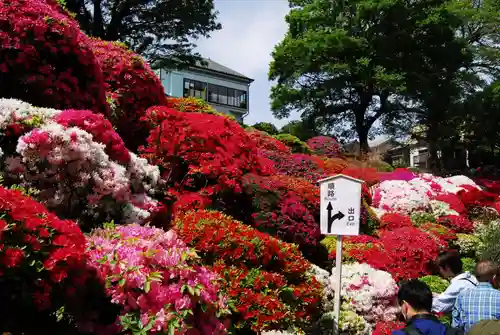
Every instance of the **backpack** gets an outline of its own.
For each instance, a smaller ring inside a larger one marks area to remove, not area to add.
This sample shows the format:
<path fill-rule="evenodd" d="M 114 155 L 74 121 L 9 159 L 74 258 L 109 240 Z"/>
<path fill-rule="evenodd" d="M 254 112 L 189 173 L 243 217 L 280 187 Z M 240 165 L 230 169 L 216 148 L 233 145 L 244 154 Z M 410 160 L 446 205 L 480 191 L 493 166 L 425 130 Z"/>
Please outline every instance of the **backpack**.
<path fill-rule="evenodd" d="M 457 328 L 449 327 L 447 325 L 445 335 L 465 335 L 465 332 L 462 330 Z M 408 335 L 422 335 L 422 334 L 417 328 L 412 325 L 409 326 L 403 329 L 403 332 L 407 334 Z"/>

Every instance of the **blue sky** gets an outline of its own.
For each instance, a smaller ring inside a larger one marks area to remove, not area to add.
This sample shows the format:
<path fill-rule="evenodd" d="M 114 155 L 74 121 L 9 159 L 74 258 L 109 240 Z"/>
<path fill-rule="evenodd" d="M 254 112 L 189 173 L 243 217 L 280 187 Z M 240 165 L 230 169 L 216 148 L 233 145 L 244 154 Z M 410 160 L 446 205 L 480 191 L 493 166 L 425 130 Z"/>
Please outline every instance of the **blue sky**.
<path fill-rule="evenodd" d="M 271 53 L 275 45 L 282 40 L 287 30 L 287 26 L 284 18 L 289 11 L 288 0 L 215 0 L 215 5 L 219 13 L 219 22 L 223 25 L 223 29 L 212 34 L 211 38 L 197 41 L 199 52 L 204 56 L 233 69 L 255 80 L 250 87 L 250 113 L 245 120 L 246 125 L 261 121 L 271 122 L 278 126 L 286 124 L 288 120 L 278 120 L 273 117 L 270 108 L 269 92 L 272 85 L 268 80 L 267 75 L 271 58 Z"/>

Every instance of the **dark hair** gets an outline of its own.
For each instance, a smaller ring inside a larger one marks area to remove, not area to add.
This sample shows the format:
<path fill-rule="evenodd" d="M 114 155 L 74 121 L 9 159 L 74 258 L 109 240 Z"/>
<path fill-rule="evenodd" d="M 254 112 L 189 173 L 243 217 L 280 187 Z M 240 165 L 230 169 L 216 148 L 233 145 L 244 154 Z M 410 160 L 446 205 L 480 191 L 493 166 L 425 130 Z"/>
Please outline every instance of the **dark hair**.
<path fill-rule="evenodd" d="M 432 304 L 433 298 L 432 293 L 428 285 L 421 281 L 414 279 L 415 280 L 410 280 L 403 283 L 401 285 L 398 292 L 398 301 L 400 305 L 405 301 L 417 312 L 430 312 L 432 308 Z"/>
<path fill-rule="evenodd" d="M 491 282 L 495 276 L 499 274 L 499 268 L 498 264 L 493 261 L 487 260 L 483 260 L 479 262 L 478 262 L 475 269 L 475 273 L 476 277 L 479 282 Z"/>
<path fill-rule="evenodd" d="M 440 253 L 437 258 L 435 262 L 437 266 L 443 268 L 447 268 L 451 271 L 456 275 L 462 273 L 463 269 L 463 264 L 459 252 L 455 250 L 445 251 Z"/>

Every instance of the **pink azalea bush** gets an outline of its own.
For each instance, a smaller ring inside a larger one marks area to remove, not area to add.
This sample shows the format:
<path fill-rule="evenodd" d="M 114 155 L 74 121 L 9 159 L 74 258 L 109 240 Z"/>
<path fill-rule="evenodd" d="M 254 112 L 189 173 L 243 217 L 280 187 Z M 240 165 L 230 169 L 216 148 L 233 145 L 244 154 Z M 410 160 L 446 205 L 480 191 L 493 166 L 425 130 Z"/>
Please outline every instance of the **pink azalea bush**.
<path fill-rule="evenodd" d="M 173 230 L 166 232 L 158 228 L 144 227 L 134 225 L 110 227 L 93 231 L 87 241 L 90 264 L 106 283 L 106 292 L 113 303 L 121 306 L 121 315 L 116 321 L 116 327 L 107 327 L 107 333 L 112 334 L 133 332 L 138 334 L 141 329 L 150 334 L 163 334 L 214 335 L 227 333 L 224 318 L 227 313 L 227 306 L 224 298 L 218 294 L 219 289 L 218 278 L 215 273 L 197 263 L 197 255 L 181 241 Z M 87 325 L 86 331 L 95 331 L 96 325 Z"/>
<path fill-rule="evenodd" d="M 158 167 L 149 165 L 146 159 L 138 157 L 127 150 L 109 122 L 101 116 L 87 111 L 68 110 L 64 111 L 38 108 L 16 100 L 0 100 L 0 128 L 7 132 L 8 136 L 0 164 L 4 165 L 6 183 L 39 190 L 35 197 L 60 216 L 66 218 L 78 219 L 83 224 L 114 219 L 125 222 L 142 222 L 153 213 L 162 207 L 153 197 L 162 184 Z"/>
<path fill-rule="evenodd" d="M 396 320 L 399 309 L 397 305 L 397 296 L 398 286 L 390 273 L 372 268 L 369 264 L 353 263 L 342 266 L 342 297 L 350 302 L 355 312 L 373 325 L 381 321 L 387 322 Z M 334 290 L 336 285 L 335 267 L 332 271 L 333 275 L 329 279 L 328 285 L 325 289 L 325 297 L 327 306 L 333 303 Z"/>

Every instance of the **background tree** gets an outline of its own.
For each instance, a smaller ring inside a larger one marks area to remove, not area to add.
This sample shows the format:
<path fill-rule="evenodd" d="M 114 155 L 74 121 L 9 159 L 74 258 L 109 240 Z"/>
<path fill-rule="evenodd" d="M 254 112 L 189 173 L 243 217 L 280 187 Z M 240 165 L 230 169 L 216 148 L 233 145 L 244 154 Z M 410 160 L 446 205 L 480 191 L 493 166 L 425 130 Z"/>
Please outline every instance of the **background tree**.
<path fill-rule="evenodd" d="M 317 124 L 334 131 L 340 128 L 355 131 L 360 143 L 361 151 L 367 153 L 369 134 L 377 120 L 396 118 L 416 110 L 405 102 L 403 98 L 409 93 L 408 79 L 416 77 L 422 69 L 429 71 L 425 66 L 434 63 L 435 59 L 456 51 L 454 33 L 458 26 L 456 15 L 445 7 L 446 1 L 433 0 L 423 1 L 388 0 L 384 1 L 360 0 L 345 2 L 334 2 L 327 0 L 290 1 L 292 9 L 287 18 L 289 30 L 283 41 L 275 47 L 270 68 L 270 79 L 278 80 L 271 93 L 273 114 L 277 117 L 286 117 L 294 110 L 299 110 L 303 118 L 314 118 Z M 425 81 L 421 80 L 421 86 L 411 86 L 414 100 L 420 98 L 417 93 Z M 416 53 L 420 59 L 414 67 L 411 62 L 417 59 Z M 436 35 L 430 38 L 426 35 L 430 32 Z"/>
<path fill-rule="evenodd" d="M 306 141 L 311 138 L 320 135 L 320 133 L 313 124 L 307 122 L 307 120 L 293 120 L 288 123 L 281 128 L 280 133 L 284 134 L 284 133 L 293 135 L 303 141 Z"/>
<path fill-rule="evenodd" d="M 74 13 L 83 31 L 89 35 L 108 41 L 120 41 L 126 43 L 131 49 L 140 54 L 150 61 L 153 67 L 163 67 L 172 68 L 191 64 L 200 59 L 200 54 L 192 52 L 196 45 L 191 41 L 200 37 L 208 37 L 211 32 L 220 29 L 221 25 L 216 22 L 217 13 L 214 8 L 214 0 L 186 0 L 182 1 L 174 0 L 66 0 L 66 8 Z"/>
<path fill-rule="evenodd" d="M 267 122 L 257 122 L 259 123 L 255 123 L 252 127 L 258 130 L 266 132 L 271 135 L 277 135 L 279 132 L 275 125 L 271 123 Z"/>

